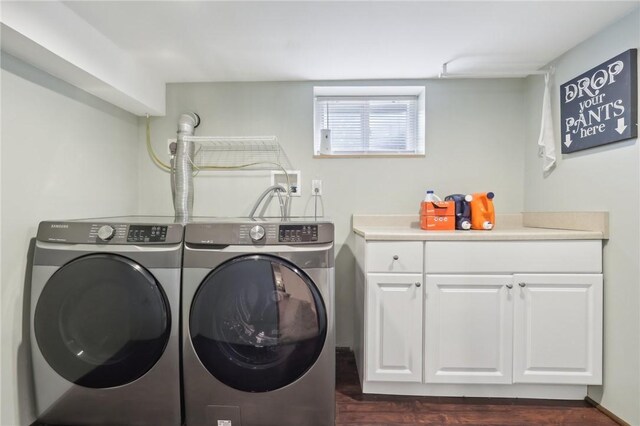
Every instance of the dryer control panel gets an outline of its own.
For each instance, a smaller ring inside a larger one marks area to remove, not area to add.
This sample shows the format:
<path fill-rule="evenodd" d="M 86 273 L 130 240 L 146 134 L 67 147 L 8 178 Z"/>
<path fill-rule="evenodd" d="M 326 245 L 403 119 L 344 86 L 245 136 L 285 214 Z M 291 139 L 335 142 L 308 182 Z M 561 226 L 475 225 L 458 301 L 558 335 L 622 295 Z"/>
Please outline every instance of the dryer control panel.
<path fill-rule="evenodd" d="M 108 222 L 75 222 L 71 221 L 63 222 L 46 221 L 40 223 L 37 235 L 37 240 L 45 242 L 80 244 L 138 245 L 169 244 L 176 244 L 182 242 L 183 224 L 147 224 Z"/>

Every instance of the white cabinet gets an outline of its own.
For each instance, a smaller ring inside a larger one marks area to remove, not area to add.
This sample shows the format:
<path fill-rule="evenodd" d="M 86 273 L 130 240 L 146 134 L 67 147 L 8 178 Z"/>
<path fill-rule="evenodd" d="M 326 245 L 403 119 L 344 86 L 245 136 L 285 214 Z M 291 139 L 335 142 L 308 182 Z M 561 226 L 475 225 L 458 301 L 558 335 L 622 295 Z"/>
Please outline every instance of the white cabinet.
<path fill-rule="evenodd" d="M 509 275 L 426 275 L 425 353 L 425 381 L 433 383 L 494 383 L 509 384 L 512 379 L 512 327 L 513 323 L 512 294 L 508 286 L 512 286 L 513 277 Z"/>
<path fill-rule="evenodd" d="M 602 240 L 467 241 L 369 241 L 356 236 L 356 338 L 354 349 L 363 392 L 421 395 L 480 396 L 573 399 L 584 398 L 588 385 L 602 384 Z"/>
<path fill-rule="evenodd" d="M 423 298 L 422 274 L 388 274 L 368 273 L 367 278 L 367 297 L 366 318 L 367 330 L 366 339 L 367 367 L 366 376 L 367 380 L 408 382 L 422 382 L 422 332 Z"/>
<path fill-rule="evenodd" d="M 539 240 L 532 241 L 426 241 L 425 248 L 426 292 L 425 297 L 425 380 L 429 383 L 494 383 L 571 384 L 589 385 L 602 383 L 602 246 L 600 240 Z M 474 357 L 465 364 L 464 353 L 468 348 Z M 462 320 L 451 312 L 463 312 Z M 490 275 L 491 272 L 509 274 L 504 276 Z M 498 334 L 498 328 L 509 335 Z M 508 317 L 510 325 L 503 324 Z M 482 304 L 479 308 L 474 302 Z"/>
<path fill-rule="evenodd" d="M 603 287 L 602 274 L 515 274 L 514 279 L 515 284 L 514 312 L 514 383 L 597 384 L 602 383 L 602 307 Z"/>
<path fill-rule="evenodd" d="M 425 382 L 430 383 L 461 383 L 472 384 L 485 383 L 600 384 L 602 379 L 602 274 L 434 275 L 428 274 L 426 278 L 425 297 Z"/>

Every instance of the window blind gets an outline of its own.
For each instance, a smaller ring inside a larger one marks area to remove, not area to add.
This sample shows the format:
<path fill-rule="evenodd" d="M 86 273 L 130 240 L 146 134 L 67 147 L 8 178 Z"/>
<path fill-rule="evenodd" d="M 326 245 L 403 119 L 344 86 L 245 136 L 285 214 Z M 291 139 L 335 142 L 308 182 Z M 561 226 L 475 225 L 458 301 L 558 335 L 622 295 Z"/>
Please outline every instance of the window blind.
<path fill-rule="evenodd" d="M 322 129 L 331 129 L 331 153 L 405 153 L 410 154 L 418 152 L 418 96 L 373 96 L 357 97 L 349 96 L 339 97 L 316 97 L 316 128 L 318 132 Z"/>

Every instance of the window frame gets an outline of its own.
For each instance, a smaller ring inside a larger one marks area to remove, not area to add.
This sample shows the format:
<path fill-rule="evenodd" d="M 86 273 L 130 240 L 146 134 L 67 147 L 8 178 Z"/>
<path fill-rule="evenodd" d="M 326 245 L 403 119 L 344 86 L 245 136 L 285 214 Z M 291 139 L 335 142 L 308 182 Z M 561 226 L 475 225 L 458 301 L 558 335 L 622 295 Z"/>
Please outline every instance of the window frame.
<path fill-rule="evenodd" d="M 314 130 L 313 145 L 313 158 L 365 158 L 378 157 L 413 158 L 425 156 L 425 86 L 315 86 L 313 96 L 313 126 Z M 415 149 L 408 151 L 388 151 L 384 152 L 364 150 L 352 151 L 341 151 L 324 154 L 320 152 L 322 124 L 318 122 L 320 115 L 318 109 L 320 100 L 334 99 L 373 100 L 378 100 L 386 98 L 396 98 L 400 99 L 415 98 L 417 103 L 415 120 L 417 129 L 416 133 Z"/>

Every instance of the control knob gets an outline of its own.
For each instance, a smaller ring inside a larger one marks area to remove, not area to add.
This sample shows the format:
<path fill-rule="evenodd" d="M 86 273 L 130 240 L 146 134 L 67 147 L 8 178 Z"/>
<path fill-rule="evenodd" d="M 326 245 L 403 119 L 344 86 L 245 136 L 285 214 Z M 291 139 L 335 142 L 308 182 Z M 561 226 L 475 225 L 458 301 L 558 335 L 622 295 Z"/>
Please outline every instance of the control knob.
<path fill-rule="evenodd" d="M 250 229 L 250 236 L 253 241 L 259 241 L 263 239 L 265 235 L 265 231 L 263 227 L 259 225 L 257 225 Z"/>
<path fill-rule="evenodd" d="M 115 228 L 109 225 L 104 225 L 99 228 L 98 233 L 97 235 L 100 240 L 104 241 L 108 241 L 112 239 L 115 235 Z"/>

